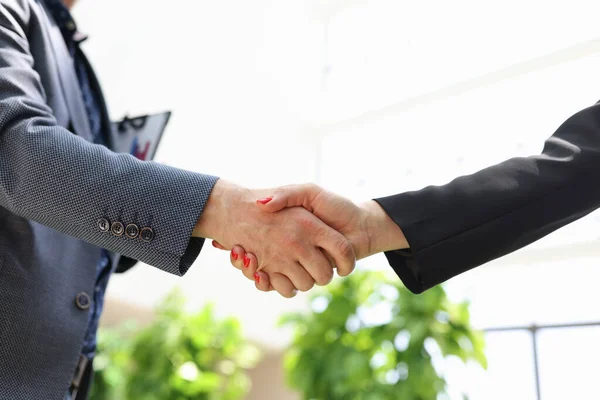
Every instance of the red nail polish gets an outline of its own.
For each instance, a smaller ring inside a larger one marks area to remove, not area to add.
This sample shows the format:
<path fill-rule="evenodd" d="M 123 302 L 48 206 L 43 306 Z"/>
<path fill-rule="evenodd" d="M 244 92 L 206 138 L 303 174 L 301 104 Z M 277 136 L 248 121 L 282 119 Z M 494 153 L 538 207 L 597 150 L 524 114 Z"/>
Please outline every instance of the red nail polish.
<path fill-rule="evenodd" d="M 239 256 L 232 250 L 231 253 L 232 258 L 235 260 L 237 260 Z"/>
<path fill-rule="evenodd" d="M 243 264 L 245 268 L 248 268 L 250 263 L 250 258 L 245 254 L 243 258 Z"/>
<path fill-rule="evenodd" d="M 258 200 L 257 201 L 258 203 L 265 204 L 269 203 L 273 198 L 273 196 L 272 196 Z"/>
<path fill-rule="evenodd" d="M 218 248 L 215 242 L 213 242 L 215 241 L 211 242 L 213 246 L 213 247 Z"/>
<path fill-rule="evenodd" d="M 260 277 L 257 272 L 256 274 L 255 272 L 254 276 L 256 283 L 260 283 Z"/>

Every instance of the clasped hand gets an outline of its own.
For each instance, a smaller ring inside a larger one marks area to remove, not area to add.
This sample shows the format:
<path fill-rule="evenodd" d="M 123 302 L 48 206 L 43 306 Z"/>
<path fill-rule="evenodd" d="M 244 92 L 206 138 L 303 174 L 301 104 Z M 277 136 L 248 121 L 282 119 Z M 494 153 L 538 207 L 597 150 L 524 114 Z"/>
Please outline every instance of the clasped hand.
<path fill-rule="evenodd" d="M 358 204 L 311 184 L 285 186 L 271 190 L 250 190 L 219 180 L 213 190 L 193 235 L 212 239 L 215 247 L 225 250 L 231 250 L 230 259 L 232 265 L 241 270 L 247 278 L 254 280 L 258 289 L 265 291 L 275 290 L 284 297 L 293 297 L 298 290 L 307 291 L 315 285 L 326 285 L 332 280 L 335 268 L 340 276 L 348 276 L 355 268 L 355 261 L 380 252 L 408 247 L 401 230 L 374 201 Z"/>

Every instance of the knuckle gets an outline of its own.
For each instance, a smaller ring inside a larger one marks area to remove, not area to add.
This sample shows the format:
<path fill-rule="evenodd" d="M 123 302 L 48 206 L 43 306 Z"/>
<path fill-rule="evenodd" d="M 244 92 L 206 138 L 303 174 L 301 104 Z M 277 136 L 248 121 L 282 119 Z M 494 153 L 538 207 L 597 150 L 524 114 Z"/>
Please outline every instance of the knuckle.
<path fill-rule="evenodd" d="M 308 214 L 306 213 L 302 213 L 300 214 L 295 216 L 294 221 L 301 229 L 304 232 L 309 231 L 307 232 L 315 231 L 316 229 L 314 220 L 312 218 L 308 218 Z"/>
<path fill-rule="evenodd" d="M 288 249 L 295 250 L 299 245 L 296 235 L 295 235 L 291 233 L 286 233 L 288 234 L 283 234 L 280 239 L 280 242 L 284 249 Z"/>
<path fill-rule="evenodd" d="M 330 267 L 325 269 L 321 269 L 321 270 L 318 275 L 316 281 L 318 285 L 323 286 L 329 284 L 333 278 L 333 269 Z"/>
<path fill-rule="evenodd" d="M 307 244 L 305 238 L 300 234 L 288 234 L 283 237 L 282 243 L 285 247 L 284 248 L 291 252 L 295 256 L 305 257 L 308 253 Z"/>
<path fill-rule="evenodd" d="M 309 183 L 307 187 L 307 189 L 310 194 L 312 201 L 316 201 L 325 191 L 323 188 L 318 185 L 313 183 Z"/>
<path fill-rule="evenodd" d="M 350 262 L 354 262 L 355 258 L 355 255 L 354 250 L 351 244 L 348 240 L 344 239 L 339 243 L 338 247 L 338 251 L 342 259 Z"/>
<path fill-rule="evenodd" d="M 322 189 L 320 186 L 314 183 L 308 183 L 307 185 L 306 183 L 306 187 L 311 193 L 315 194 L 321 191 Z"/>
<path fill-rule="evenodd" d="M 273 192 L 273 196 L 280 198 L 284 198 L 288 194 L 287 191 L 288 187 L 286 186 L 276 188 Z"/>

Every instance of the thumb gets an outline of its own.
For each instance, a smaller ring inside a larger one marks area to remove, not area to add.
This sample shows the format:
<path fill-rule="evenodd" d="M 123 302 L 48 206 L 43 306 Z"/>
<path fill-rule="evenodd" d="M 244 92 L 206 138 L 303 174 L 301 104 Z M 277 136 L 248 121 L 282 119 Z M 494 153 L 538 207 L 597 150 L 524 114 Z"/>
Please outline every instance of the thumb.
<path fill-rule="evenodd" d="M 257 200 L 257 204 L 261 210 L 268 212 L 276 212 L 285 208 L 301 206 L 312 212 L 312 203 L 314 199 L 323 189 L 313 184 L 299 184 L 281 187 L 275 190 L 272 196 Z"/>

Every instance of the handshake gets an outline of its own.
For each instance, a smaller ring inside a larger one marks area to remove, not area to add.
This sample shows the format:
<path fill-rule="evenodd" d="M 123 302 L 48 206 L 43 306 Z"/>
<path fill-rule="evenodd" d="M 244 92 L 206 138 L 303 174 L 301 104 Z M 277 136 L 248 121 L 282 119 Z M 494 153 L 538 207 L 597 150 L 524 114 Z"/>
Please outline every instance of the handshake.
<path fill-rule="evenodd" d="M 215 185 L 201 216 L 193 232 L 193 236 L 213 239 L 213 246 L 225 250 L 231 250 L 230 259 L 232 264 L 243 272 L 246 277 L 255 281 L 258 289 L 265 291 L 275 290 L 284 297 L 292 297 L 299 291 L 308 291 L 316 284 L 322 286 L 328 284 L 332 279 L 335 268 L 339 276 L 347 276 L 353 271 L 356 261 L 380 252 L 409 248 L 408 244 L 401 230 L 374 200 L 357 205 L 347 199 L 325 190 L 313 184 L 293 185 L 270 190 L 250 190 L 219 179 Z"/>

